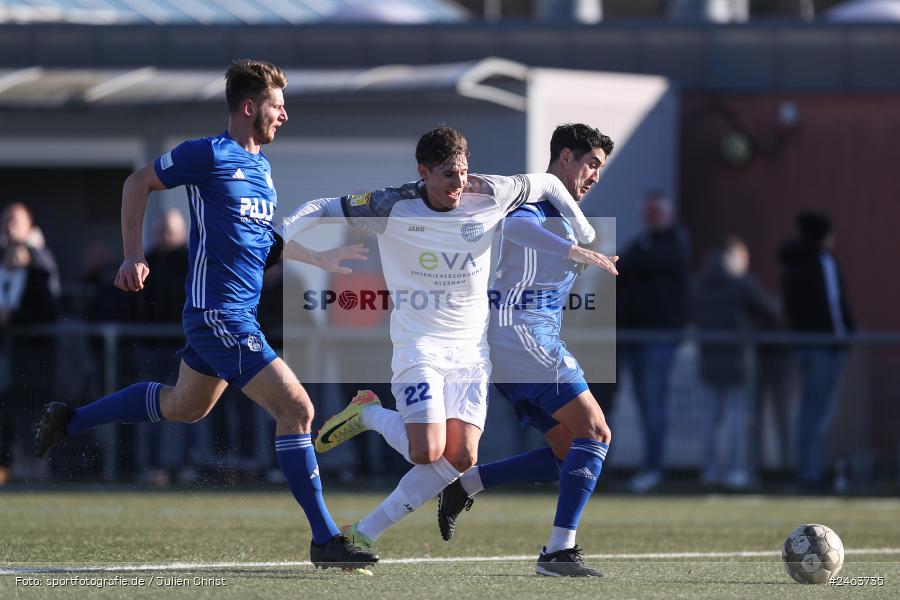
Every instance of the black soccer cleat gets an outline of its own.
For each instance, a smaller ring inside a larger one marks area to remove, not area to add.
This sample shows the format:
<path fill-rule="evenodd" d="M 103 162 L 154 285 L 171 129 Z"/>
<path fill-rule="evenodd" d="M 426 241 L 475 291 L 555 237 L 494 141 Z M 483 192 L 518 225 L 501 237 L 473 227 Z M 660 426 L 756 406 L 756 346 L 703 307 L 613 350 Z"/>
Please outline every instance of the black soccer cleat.
<path fill-rule="evenodd" d="M 68 437 L 67 424 L 75 411 L 68 404 L 61 402 L 51 402 L 44 406 L 39 422 L 34 427 L 34 456 L 39 459 L 43 459 L 52 448 L 60 442 Z"/>
<path fill-rule="evenodd" d="M 536 571 L 539 575 L 557 577 L 602 577 L 603 575 L 600 571 L 587 565 L 582 558 L 581 548 L 577 545 L 572 548 L 560 550 L 552 553 L 546 553 L 546 546 L 542 551 L 538 558 L 536 566 Z"/>
<path fill-rule="evenodd" d="M 469 511 L 474 503 L 474 497 L 470 497 L 465 491 L 459 479 L 457 479 L 441 491 L 438 498 L 438 523 L 441 535 L 445 541 L 449 541 L 454 535 L 456 522 L 459 516 L 463 510 Z"/>
<path fill-rule="evenodd" d="M 340 534 L 331 538 L 323 544 L 319 545 L 311 541 L 310 552 L 310 560 L 315 567 L 324 569 L 329 568 L 356 569 L 370 566 L 378 562 L 378 556 L 355 545 L 346 537 Z"/>

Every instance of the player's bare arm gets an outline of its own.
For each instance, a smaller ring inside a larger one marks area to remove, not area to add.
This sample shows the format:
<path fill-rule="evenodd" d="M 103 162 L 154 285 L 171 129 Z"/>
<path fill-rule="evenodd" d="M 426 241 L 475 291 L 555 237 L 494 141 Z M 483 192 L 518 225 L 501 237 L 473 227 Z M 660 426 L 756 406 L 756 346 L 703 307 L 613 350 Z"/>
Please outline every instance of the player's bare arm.
<path fill-rule="evenodd" d="M 609 257 L 601 253 L 574 244 L 570 247 L 568 257 L 573 261 L 584 264 L 592 264 L 601 267 L 614 275 L 618 275 L 615 264 L 619 258 L 618 256 Z"/>
<path fill-rule="evenodd" d="M 282 257 L 286 259 L 309 264 L 331 273 L 348 274 L 352 273 L 352 269 L 341 264 L 345 260 L 367 260 L 369 249 L 362 243 L 321 251 L 314 251 L 293 240 L 286 245 Z"/>
<path fill-rule="evenodd" d="M 143 253 L 142 232 L 144 215 L 149 195 L 152 191 L 165 190 L 165 185 L 160 181 L 152 164 L 146 166 L 131 174 L 124 182 L 121 215 L 121 221 L 123 240 L 124 258 L 114 282 L 116 287 L 125 291 L 140 291 L 149 273 L 149 268 Z"/>

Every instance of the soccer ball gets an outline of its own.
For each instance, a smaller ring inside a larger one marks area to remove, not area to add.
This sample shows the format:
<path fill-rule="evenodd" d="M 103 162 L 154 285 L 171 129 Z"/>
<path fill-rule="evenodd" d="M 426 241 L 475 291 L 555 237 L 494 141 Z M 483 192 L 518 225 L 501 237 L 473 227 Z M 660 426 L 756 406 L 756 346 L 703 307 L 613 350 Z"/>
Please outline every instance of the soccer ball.
<path fill-rule="evenodd" d="M 787 536 L 782 549 L 782 557 L 786 571 L 796 582 L 811 584 L 825 583 L 839 572 L 843 564 L 844 550 L 842 542 L 838 535 L 828 527 L 820 524 L 806 524 L 795 529 Z"/>

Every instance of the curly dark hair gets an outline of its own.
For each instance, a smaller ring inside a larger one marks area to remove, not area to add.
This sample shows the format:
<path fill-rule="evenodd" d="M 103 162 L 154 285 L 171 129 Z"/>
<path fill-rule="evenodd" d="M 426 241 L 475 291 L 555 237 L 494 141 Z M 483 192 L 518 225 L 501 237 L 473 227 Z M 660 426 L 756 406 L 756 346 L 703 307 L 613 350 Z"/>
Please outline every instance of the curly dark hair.
<path fill-rule="evenodd" d="M 262 93 L 269 89 L 284 89 L 287 84 L 286 76 L 281 69 L 269 62 L 249 59 L 241 59 L 233 62 L 228 68 L 225 74 L 226 82 L 226 97 L 229 109 L 232 113 L 238 111 L 242 102 L 247 99 L 257 100 Z"/>
<path fill-rule="evenodd" d="M 608 157 L 612 153 L 614 146 L 613 140 L 589 125 L 578 123 L 570 123 L 557 126 L 552 135 L 550 145 L 551 156 L 550 161 L 551 163 L 559 159 L 563 149 L 568 148 L 573 151 L 575 159 L 579 160 L 584 154 L 595 148 L 601 148 Z"/>
<path fill-rule="evenodd" d="M 447 126 L 442 125 L 423 134 L 418 141 L 415 153 L 417 162 L 430 169 L 445 162 L 449 158 L 456 155 L 469 156 L 466 138 L 459 132 Z"/>

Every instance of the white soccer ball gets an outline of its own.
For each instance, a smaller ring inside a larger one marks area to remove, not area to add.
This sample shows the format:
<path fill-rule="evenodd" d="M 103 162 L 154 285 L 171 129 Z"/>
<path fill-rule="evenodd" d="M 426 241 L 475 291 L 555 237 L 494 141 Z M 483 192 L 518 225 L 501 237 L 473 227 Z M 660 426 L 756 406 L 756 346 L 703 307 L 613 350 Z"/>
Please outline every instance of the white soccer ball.
<path fill-rule="evenodd" d="M 836 533 L 828 527 L 820 524 L 806 524 L 795 529 L 787 536 L 782 549 L 782 557 L 786 571 L 796 582 L 811 584 L 827 583 L 830 578 L 836 575 L 842 567 L 844 559 L 844 550 L 842 541 Z"/>

